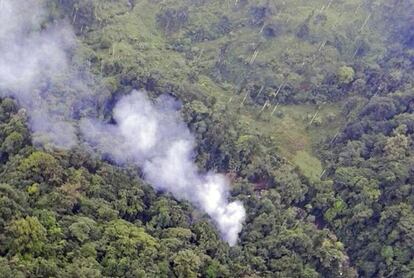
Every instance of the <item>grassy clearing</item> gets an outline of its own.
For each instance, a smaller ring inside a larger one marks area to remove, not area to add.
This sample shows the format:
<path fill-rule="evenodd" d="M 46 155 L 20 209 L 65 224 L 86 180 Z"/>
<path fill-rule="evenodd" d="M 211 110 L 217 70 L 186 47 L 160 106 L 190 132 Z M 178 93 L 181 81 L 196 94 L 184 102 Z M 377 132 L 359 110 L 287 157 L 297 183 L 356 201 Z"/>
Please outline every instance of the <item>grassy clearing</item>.
<path fill-rule="evenodd" d="M 294 158 L 293 163 L 297 166 L 298 166 L 302 173 L 310 179 L 313 180 L 318 180 L 323 170 L 321 162 L 314 156 L 305 151 L 301 151 L 297 152 Z"/>
<path fill-rule="evenodd" d="M 118 61 L 133 68 L 139 65 L 143 72 L 159 72 L 164 79 L 176 82 L 188 82 L 188 75 L 196 69 L 199 79 L 190 86 L 207 97 L 215 97 L 218 103 L 227 108 L 230 112 L 238 115 L 247 135 L 253 134 L 270 138 L 274 148 L 278 154 L 297 166 L 308 178 L 318 178 L 322 169 L 321 162 L 313 155 L 315 147 L 319 142 L 328 136 L 333 136 L 343 121 L 337 116 L 339 105 L 322 106 L 318 113 L 319 125 L 309 125 L 310 119 L 316 112 L 318 108 L 312 105 L 295 105 L 279 106 L 272 115 L 273 107 L 263 108 L 248 102 L 241 106 L 244 97 L 236 94 L 237 89 L 235 84 L 216 83 L 209 75 L 209 70 L 214 64 L 220 46 L 230 41 L 234 41 L 232 53 L 227 59 L 234 62 L 235 71 L 243 72 L 239 58 L 243 56 L 246 61 L 250 58 L 251 42 L 257 42 L 259 35 L 251 31 L 245 32 L 247 27 L 240 29 L 237 33 L 211 41 L 201 42 L 195 45 L 202 50 L 196 61 L 189 59 L 182 53 L 177 52 L 169 48 L 169 44 L 172 38 L 167 38 L 157 27 L 155 18 L 160 9 L 149 1 L 140 1 L 132 11 L 124 10 L 122 6 L 103 5 L 99 11 L 99 17 L 108 24 L 101 31 L 108 35 L 111 46 L 105 49 L 96 50 L 102 61 Z M 281 56 L 293 49 L 295 53 L 302 53 L 300 57 L 307 54 L 313 53 L 316 46 L 304 43 L 298 44 L 297 39 L 291 35 L 286 36 L 267 42 L 257 58 L 257 63 L 264 64 Z M 233 8 L 225 4 L 216 3 L 202 8 L 202 12 L 209 15 L 208 22 L 218 21 L 219 17 L 214 11 Z M 191 17 L 191 24 L 201 26 L 204 19 Z M 242 16 L 244 12 L 240 11 L 230 14 Z M 312 11 L 307 8 L 300 13 L 307 14 Z M 335 117 L 328 121 L 328 115 Z M 209 13 L 204 9 L 212 9 Z M 272 77 L 279 78 L 280 74 Z M 176 37 L 182 36 L 179 32 Z"/>
<path fill-rule="evenodd" d="M 275 148 L 280 155 L 299 168 L 304 175 L 311 179 L 319 179 L 320 175 L 323 170 L 322 164 L 314 154 L 317 145 L 328 137 L 334 136 L 336 132 L 343 123 L 339 115 L 339 110 L 340 104 L 323 107 L 319 110 L 314 106 L 310 105 L 291 105 L 281 106 L 277 108 L 281 116 L 271 115 L 273 111 L 273 107 L 265 109 L 259 116 L 261 108 L 256 106 L 251 106 L 240 108 L 241 96 L 233 96 L 232 102 L 233 106 L 228 105 L 229 109 L 234 109 L 238 111 L 241 120 L 245 123 L 247 134 L 259 134 L 270 137 L 275 144 Z M 317 126 L 313 125 L 309 125 L 310 119 L 317 111 L 322 123 Z M 331 116 L 335 117 L 328 120 Z"/>

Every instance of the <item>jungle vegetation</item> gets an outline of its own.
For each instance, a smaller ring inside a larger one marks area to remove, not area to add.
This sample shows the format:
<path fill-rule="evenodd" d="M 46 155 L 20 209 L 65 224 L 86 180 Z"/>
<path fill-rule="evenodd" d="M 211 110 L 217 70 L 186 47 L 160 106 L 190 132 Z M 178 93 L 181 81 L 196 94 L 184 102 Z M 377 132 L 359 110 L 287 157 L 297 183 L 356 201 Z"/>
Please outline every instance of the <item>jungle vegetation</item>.
<path fill-rule="evenodd" d="M 0 105 L 0 277 L 305 277 L 414 277 L 414 21 L 414 3 L 409 0 L 273 0 L 47 0 L 50 22 L 65 19 L 74 27 L 79 46 L 72 55 L 73 63 L 93 74 L 112 96 L 106 107 L 101 107 L 102 118 L 111 119 L 111 102 L 135 89 L 144 89 L 152 95 L 171 94 L 183 103 L 181 113 L 197 140 L 197 162 L 200 167 L 225 174 L 232 180 L 232 198 L 241 200 L 247 209 L 247 217 L 237 245 L 231 248 L 222 240 L 208 217 L 184 201 L 177 201 L 168 194 L 154 191 L 141 177 L 140 170 L 131 165 L 117 165 L 80 147 L 69 150 L 33 146 L 26 114 L 12 98 L 2 98 Z"/>

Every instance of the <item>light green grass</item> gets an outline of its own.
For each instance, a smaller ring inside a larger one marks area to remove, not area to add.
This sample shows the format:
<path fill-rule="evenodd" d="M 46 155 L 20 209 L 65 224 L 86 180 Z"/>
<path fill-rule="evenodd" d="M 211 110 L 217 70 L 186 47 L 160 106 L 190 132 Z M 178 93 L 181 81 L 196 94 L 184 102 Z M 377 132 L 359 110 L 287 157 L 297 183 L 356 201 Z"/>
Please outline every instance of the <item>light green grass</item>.
<path fill-rule="evenodd" d="M 298 166 L 301 172 L 307 177 L 312 180 L 316 180 L 320 179 L 320 176 L 323 170 L 320 160 L 306 151 L 298 151 L 294 157 L 293 162 L 296 166 Z"/>
<path fill-rule="evenodd" d="M 133 10 L 125 9 L 125 5 L 118 4 L 122 2 L 106 2 L 100 6 L 97 12 L 105 26 L 101 31 L 108 35 L 112 45 L 109 49 L 98 49 L 97 53 L 103 61 L 116 61 L 135 69 L 138 64 L 141 72 L 136 74 L 159 72 L 165 81 L 180 82 L 194 89 L 190 94 L 203 94 L 198 97 L 215 97 L 218 103 L 226 108 L 228 112 L 238 115 L 244 134 L 270 138 L 272 146 L 279 155 L 298 167 L 304 175 L 312 179 L 318 178 L 323 168 L 317 157 L 313 155 L 319 142 L 330 136 L 334 135 L 343 122 L 338 115 L 340 104 L 323 105 L 318 113 L 323 123 L 319 126 L 309 126 L 309 115 L 313 115 L 318 108 L 314 105 L 282 105 L 276 110 L 284 116 L 270 115 L 274 107 L 268 107 L 260 113 L 261 107 L 248 102 L 241 106 L 243 95 L 237 95 L 237 84 L 215 82 L 210 76 L 210 71 L 216 61 L 220 47 L 227 43 L 232 42 L 226 58 L 236 76 L 246 72 L 246 63 L 251 58 L 251 47 L 261 39 L 261 35 L 251 27 L 241 27 L 231 34 L 209 41 L 193 43 L 191 47 L 204 50 L 195 61 L 185 57 L 184 53 L 173 51 L 168 47 L 172 40 L 178 39 L 185 34 L 186 28 L 168 38 L 157 28 L 156 17 L 161 7 L 149 1 L 139 1 Z M 274 74 L 270 76 L 279 83 L 283 81 L 282 73 L 286 72 L 288 65 L 280 58 L 287 55 L 297 64 L 314 54 L 319 45 L 300 40 L 290 33 L 264 43 L 255 63 L 262 66 L 257 68 L 256 74 Z M 234 11 L 230 2 L 212 2 L 192 11 L 189 23 L 192 27 L 218 21 L 223 10 L 235 22 L 243 20 L 248 14 L 244 10 Z M 290 16 L 294 26 L 300 24 L 322 2 L 314 0 L 310 1 L 295 0 L 303 8 L 299 10 L 286 10 L 282 16 Z M 330 47 L 326 47 L 325 52 L 312 62 L 315 67 L 330 71 L 335 70 L 339 53 L 335 52 L 329 53 Z M 334 4 L 328 12 L 328 25 L 333 25 L 338 15 Z M 188 83 L 188 73 L 198 71 L 198 81 L 192 84 Z M 305 77 L 301 76 L 295 77 L 295 71 L 290 71 L 290 82 L 299 82 Z M 338 28 L 350 24 L 343 15 L 338 22 Z M 330 122 L 325 120 L 329 113 L 337 116 Z M 172 1 L 163 1 L 165 6 L 171 6 Z M 324 72 L 314 73 L 319 80 Z M 175 1 L 178 6 L 186 4 L 182 1 Z M 208 15 L 204 18 L 198 18 L 199 14 Z M 276 14 L 274 20 L 279 20 Z"/>

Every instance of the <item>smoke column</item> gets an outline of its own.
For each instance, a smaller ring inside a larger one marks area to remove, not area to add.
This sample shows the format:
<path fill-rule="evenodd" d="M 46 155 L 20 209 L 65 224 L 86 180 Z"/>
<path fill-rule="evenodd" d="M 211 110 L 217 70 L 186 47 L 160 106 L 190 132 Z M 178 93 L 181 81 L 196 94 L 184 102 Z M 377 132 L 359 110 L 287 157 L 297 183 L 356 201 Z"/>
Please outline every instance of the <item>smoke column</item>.
<path fill-rule="evenodd" d="M 51 80 L 59 77 L 56 73 L 65 73 L 68 67 L 67 58 L 65 52 L 73 43 L 73 36 L 68 27 L 61 25 L 42 30 L 42 24 L 43 11 L 38 2 L 17 0 L 9 1 L 1 0 L 0 6 L 0 96 L 11 96 L 18 100 L 19 104 L 25 108 L 29 114 L 30 124 L 34 132 L 43 134 L 55 145 L 59 147 L 70 147 L 76 144 L 75 128 L 70 122 L 66 121 L 61 112 L 51 112 L 51 106 L 58 103 L 53 103 L 54 99 L 49 96 L 43 97 L 49 93 L 47 89 Z"/>
<path fill-rule="evenodd" d="M 102 124 L 92 120 L 84 121 L 81 126 L 83 133 L 95 147 L 111 157 L 119 163 L 132 162 L 140 166 L 144 174 L 144 178 L 158 190 L 171 192 L 176 198 L 188 200 L 204 211 L 214 220 L 224 239 L 231 245 L 236 244 L 238 235 L 242 228 L 242 224 L 245 217 L 245 211 L 240 202 L 228 202 L 229 190 L 229 184 L 225 177 L 221 175 L 210 173 L 203 174 L 199 172 L 194 162 L 193 150 L 195 141 L 189 130 L 182 120 L 177 110 L 178 104 L 168 96 L 160 96 L 154 104 L 149 100 L 144 92 L 134 91 L 129 95 L 122 98 L 116 105 L 113 112 L 113 117 L 117 124 Z"/>
<path fill-rule="evenodd" d="M 61 21 L 54 23 L 46 22 L 47 13 L 42 0 L 0 0 L 0 97 L 13 97 L 27 111 L 30 127 L 33 132 L 33 142 L 35 146 L 50 145 L 64 149 L 69 149 L 79 143 L 77 138 L 76 121 L 83 114 L 96 115 L 97 107 L 108 94 L 104 89 L 98 92 L 90 89 L 91 85 L 95 86 L 92 76 L 72 63 L 76 47 L 75 36 L 71 26 Z"/>
<path fill-rule="evenodd" d="M 29 125 L 33 133 L 33 144 L 37 146 L 51 145 L 58 148 L 69 149 L 81 143 L 78 137 L 79 132 L 97 151 L 109 155 L 118 164 L 134 163 L 142 169 L 145 179 L 157 190 L 170 192 L 178 199 L 188 200 L 205 212 L 213 219 L 225 240 L 232 246 L 236 243 L 245 215 L 244 207 L 238 202 L 228 202 L 229 192 L 229 185 L 224 176 L 212 173 L 200 173 L 195 164 L 193 152 L 195 142 L 186 125 L 179 116 L 177 102 L 164 95 L 152 103 L 143 92 L 134 92 L 118 101 L 113 114 L 116 125 L 106 124 L 98 120 L 85 120 L 91 118 L 96 119 L 99 115 L 98 108 L 108 96 L 107 92 L 93 90 L 92 86 L 96 87 L 90 75 L 72 62 L 76 44 L 74 33 L 69 25 L 61 22 L 51 24 L 45 21 L 46 13 L 41 0 L 0 0 L 0 97 L 13 97 L 26 110 L 29 117 Z"/>

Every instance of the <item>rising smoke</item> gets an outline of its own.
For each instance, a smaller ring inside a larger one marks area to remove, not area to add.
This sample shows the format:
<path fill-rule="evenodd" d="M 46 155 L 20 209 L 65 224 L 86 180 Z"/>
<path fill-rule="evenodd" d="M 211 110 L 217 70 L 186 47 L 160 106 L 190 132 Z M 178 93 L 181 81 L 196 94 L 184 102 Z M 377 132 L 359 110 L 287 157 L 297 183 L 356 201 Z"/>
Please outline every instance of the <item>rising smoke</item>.
<path fill-rule="evenodd" d="M 213 219 L 225 240 L 231 245 L 235 245 L 245 216 L 244 207 L 238 202 L 228 202 L 229 192 L 229 184 L 224 176 L 212 173 L 201 173 L 194 162 L 194 139 L 179 115 L 177 102 L 167 96 L 160 96 L 155 103 L 150 101 L 144 92 L 135 91 L 121 99 L 114 108 L 113 117 L 116 124 L 107 124 L 95 118 L 98 114 L 97 108 L 106 94 L 91 89 L 87 75 L 74 66 L 69 57 L 76 45 L 72 29 L 62 22 L 47 27 L 44 21 L 44 11 L 39 0 L 0 0 L 0 96 L 9 96 L 15 98 L 27 111 L 35 145 L 51 144 L 59 148 L 70 148 L 79 144 L 78 133 L 100 153 L 108 155 L 118 164 L 133 163 L 142 169 L 145 179 L 157 190 L 170 192 L 178 199 L 188 200 L 205 212 Z"/>
<path fill-rule="evenodd" d="M 59 148 L 68 149 L 79 144 L 77 137 L 76 120 L 83 114 L 91 114 L 96 115 L 97 107 L 108 94 L 103 90 L 98 92 L 89 89 L 93 80 L 89 74 L 73 66 L 74 53 L 76 45 L 75 36 L 70 25 L 62 21 L 52 24 L 45 21 L 46 13 L 41 0 L 0 0 L 0 97 L 14 97 L 29 115 L 29 123 L 33 133 L 33 143 L 37 146 L 49 144 Z"/>
<path fill-rule="evenodd" d="M 0 96 L 11 96 L 18 100 L 21 106 L 25 108 L 29 114 L 30 124 L 34 132 L 45 135 L 41 138 L 48 138 L 55 146 L 68 148 L 75 145 L 77 141 L 73 124 L 67 121 L 62 111 L 58 111 L 52 107 L 57 106 L 56 99 L 49 95 L 48 88 L 54 79 L 58 79 L 68 71 L 68 62 L 66 52 L 73 45 L 74 37 L 68 26 L 62 25 L 52 26 L 46 30 L 42 30 L 43 10 L 37 1 L 8 0 L 10 1 L 1 0 L 0 6 Z"/>
<path fill-rule="evenodd" d="M 98 150 L 110 155 L 117 163 L 133 162 L 142 168 L 145 179 L 158 190 L 171 192 L 176 198 L 188 200 L 210 215 L 217 225 L 225 240 L 232 246 L 236 243 L 245 215 L 244 207 L 238 202 L 228 203 L 227 199 L 229 195 L 229 185 L 226 179 L 221 175 L 210 173 L 200 174 L 194 162 L 193 150 L 194 146 L 194 138 L 187 127 L 181 119 L 177 109 L 177 103 L 168 96 L 160 96 L 155 103 L 150 102 L 144 92 L 133 91 L 130 95 L 126 96 L 117 103 L 114 109 L 113 115 L 116 125 L 104 124 L 91 120 L 82 122 L 81 127 L 89 142 L 93 143 Z"/>

